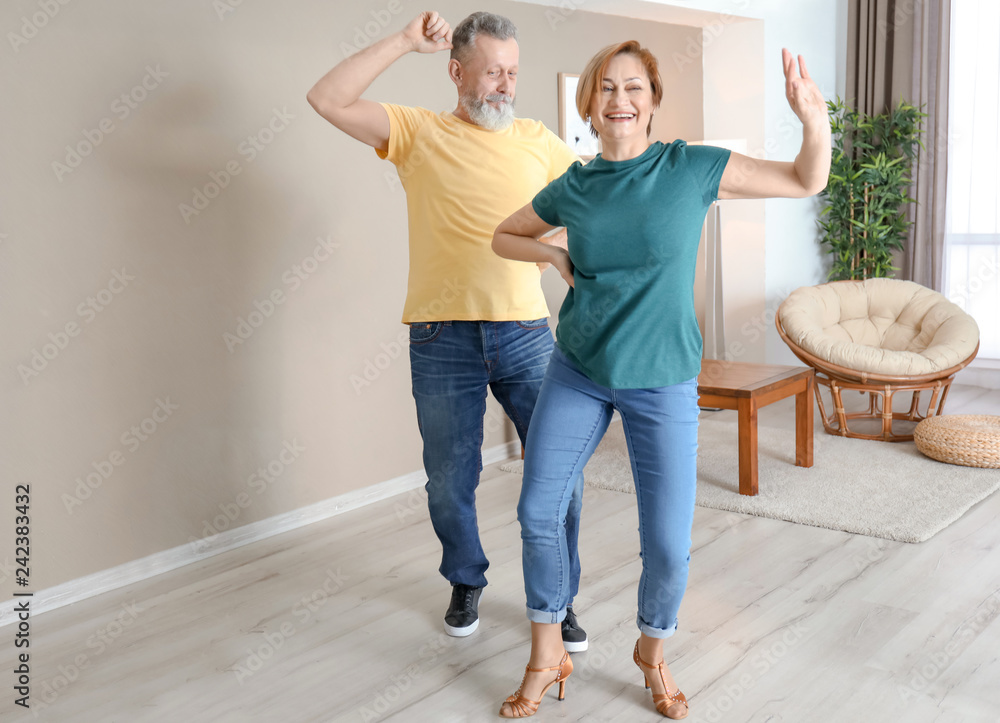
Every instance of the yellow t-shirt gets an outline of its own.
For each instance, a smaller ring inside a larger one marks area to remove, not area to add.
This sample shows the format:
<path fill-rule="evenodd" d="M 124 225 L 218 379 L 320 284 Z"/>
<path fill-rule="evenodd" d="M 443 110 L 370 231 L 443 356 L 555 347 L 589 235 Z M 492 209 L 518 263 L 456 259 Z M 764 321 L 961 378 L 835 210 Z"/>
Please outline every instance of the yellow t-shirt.
<path fill-rule="evenodd" d="M 409 278 L 402 322 L 461 320 L 513 321 L 538 319 L 550 315 L 541 290 L 539 270 L 535 264 L 502 259 L 491 250 L 493 233 L 500 222 L 527 203 L 548 183 L 561 175 L 577 158 L 573 151 L 539 121 L 519 119 L 503 131 L 491 131 L 464 121 L 449 112 L 436 113 L 422 108 L 382 104 L 390 118 L 389 152 L 375 151 L 395 164 L 407 197 L 409 236 Z"/>

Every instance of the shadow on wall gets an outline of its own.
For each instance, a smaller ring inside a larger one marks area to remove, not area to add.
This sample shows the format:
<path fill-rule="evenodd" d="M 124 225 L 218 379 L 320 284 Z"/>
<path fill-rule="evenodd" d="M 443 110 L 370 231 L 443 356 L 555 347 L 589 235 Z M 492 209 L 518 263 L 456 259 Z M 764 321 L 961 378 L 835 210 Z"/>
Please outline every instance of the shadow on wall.
<path fill-rule="evenodd" d="M 112 236 L 144 247 L 143 295 L 131 299 L 130 329 L 101 341 L 108 400 L 123 387 L 141 387 L 152 378 L 160 380 L 178 408 L 170 436 L 148 435 L 143 453 L 156 460 L 142 483 L 143 493 L 158 498 L 171 509 L 204 507 L 203 517 L 211 518 L 218 500 L 232 500 L 247 489 L 247 474 L 281 451 L 273 430 L 282 426 L 289 374 L 294 376 L 296 361 L 285 354 L 289 333 L 289 318 L 280 312 L 292 288 L 273 275 L 288 262 L 288 239 L 299 236 L 286 222 L 288 209 L 295 205 L 294 188 L 268 167 L 268 153 L 301 114 L 277 107 L 267 116 L 247 115 L 243 124 L 220 123 L 220 110 L 241 101 L 224 77 L 226 71 L 206 55 L 197 65 L 206 71 L 200 83 L 166 89 L 145 108 L 146 122 L 128 127 L 104 156 L 108 177 L 121 195 L 108 209 Z M 199 518 L 174 518 L 170 524 L 186 536 L 204 533 Z M 269 515 L 265 504 L 242 520 L 231 520 L 233 526 Z M 124 406 L 103 413 L 128 418 Z M 121 249 L 121 258 L 137 257 L 134 249 Z"/>

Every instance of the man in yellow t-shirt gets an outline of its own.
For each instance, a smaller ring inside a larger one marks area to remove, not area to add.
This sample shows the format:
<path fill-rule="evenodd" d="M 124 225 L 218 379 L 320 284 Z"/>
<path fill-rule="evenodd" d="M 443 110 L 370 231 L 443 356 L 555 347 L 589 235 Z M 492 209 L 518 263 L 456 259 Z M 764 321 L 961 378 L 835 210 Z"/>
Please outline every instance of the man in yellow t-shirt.
<path fill-rule="evenodd" d="M 396 33 L 339 63 L 308 94 L 309 103 L 334 126 L 374 148 L 379 156 L 394 163 L 407 195 L 410 262 L 407 295 L 402 320 L 409 325 L 412 385 L 423 444 L 430 517 L 443 549 L 440 572 L 453 585 L 451 602 L 445 616 L 445 632 L 461 638 L 478 628 L 478 604 L 488 564 L 479 536 L 474 497 L 482 467 L 481 449 L 487 390 L 491 391 L 515 425 L 522 444 L 553 346 L 538 266 L 499 258 L 490 248 L 496 225 L 522 206 L 577 159 L 573 152 L 539 122 L 515 118 L 513 109 L 518 66 L 517 28 L 505 17 L 483 12 L 471 14 L 453 31 L 436 12 L 424 12 Z M 437 113 L 421 108 L 375 103 L 359 97 L 392 63 L 409 52 L 431 53 L 451 49 L 447 72 L 459 91 L 456 110 Z M 583 482 L 581 476 L 564 506 L 572 600 L 578 590 L 580 571 L 577 543 Z M 587 649 L 587 639 L 570 606 L 562 623 L 564 645 L 570 653 Z"/>

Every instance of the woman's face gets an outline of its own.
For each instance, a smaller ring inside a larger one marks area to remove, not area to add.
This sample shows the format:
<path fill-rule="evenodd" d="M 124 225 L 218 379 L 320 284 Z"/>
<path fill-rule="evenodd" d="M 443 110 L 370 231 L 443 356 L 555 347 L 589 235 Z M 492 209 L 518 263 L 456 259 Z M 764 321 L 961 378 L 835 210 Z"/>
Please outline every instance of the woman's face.
<path fill-rule="evenodd" d="M 651 85 L 639 58 L 629 54 L 618 54 L 611 59 L 597 88 L 590 109 L 591 122 L 605 145 L 610 141 L 632 139 L 638 136 L 646 139 L 646 132 L 653 110 Z"/>

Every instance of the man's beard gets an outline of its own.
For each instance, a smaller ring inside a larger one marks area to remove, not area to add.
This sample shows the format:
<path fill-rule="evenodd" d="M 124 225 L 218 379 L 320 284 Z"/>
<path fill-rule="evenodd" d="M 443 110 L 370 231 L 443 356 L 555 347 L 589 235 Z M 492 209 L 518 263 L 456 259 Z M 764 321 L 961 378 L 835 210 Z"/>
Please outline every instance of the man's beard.
<path fill-rule="evenodd" d="M 460 96 L 460 102 L 463 108 L 474 123 L 492 131 L 504 130 L 512 124 L 515 117 L 514 112 L 514 98 L 503 94 L 489 94 L 483 101 L 473 96 Z M 489 100 L 499 104 L 499 109 L 490 105 Z"/>

